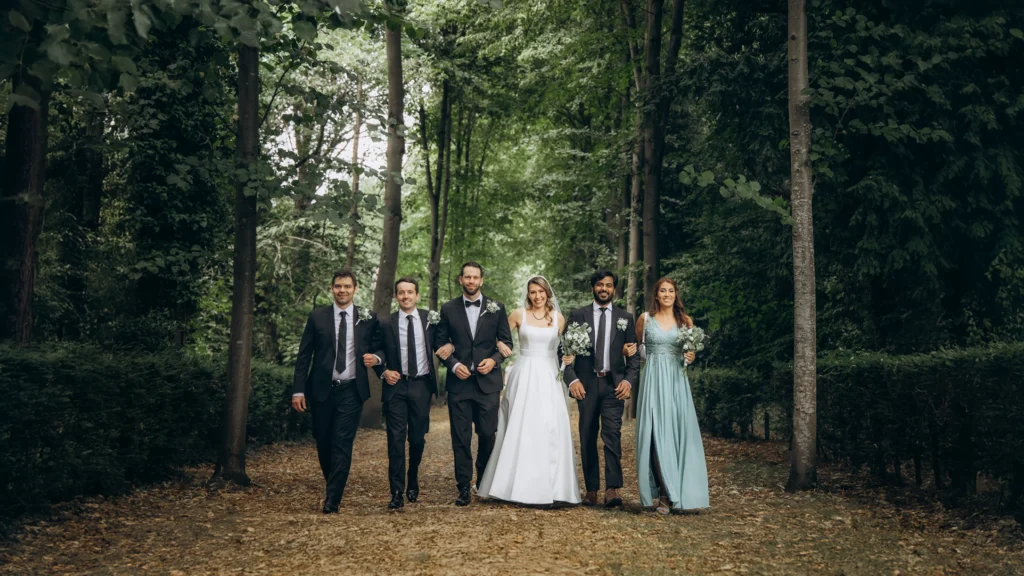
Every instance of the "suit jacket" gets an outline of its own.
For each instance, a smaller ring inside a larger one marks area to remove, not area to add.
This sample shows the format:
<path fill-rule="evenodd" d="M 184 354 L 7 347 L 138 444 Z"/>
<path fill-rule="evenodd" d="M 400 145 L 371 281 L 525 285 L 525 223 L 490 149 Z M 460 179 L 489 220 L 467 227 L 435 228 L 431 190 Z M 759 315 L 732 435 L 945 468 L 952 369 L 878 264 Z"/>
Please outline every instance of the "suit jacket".
<path fill-rule="evenodd" d="M 303 393 L 317 401 L 327 400 L 330 392 L 337 352 L 337 336 L 334 315 L 334 304 L 315 309 L 310 314 L 301 338 L 295 366 L 293 393 Z M 375 314 L 371 311 L 369 320 L 359 320 L 360 307 L 356 306 L 354 310 L 355 363 L 356 383 L 360 397 L 364 401 L 370 397 L 368 373 L 361 356 L 366 353 L 373 353 L 380 349 L 378 322 Z"/>
<path fill-rule="evenodd" d="M 383 374 L 387 369 L 402 373 L 402 364 L 400 334 L 399 327 L 400 315 L 397 311 L 392 314 L 381 319 L 379 323 L 381 347 L 376 355 L 382 359 L 383 364 L 379 364 L 373 368 L 378 376 L 383 380 Z M 437 377 L 433 349 L 433 342 L 435 331 L 435 326 L 428 323 L 428 311 L 418 308 L 418 314 L 423 327 L 424 339 L 422 348 L 416 350 L 420 358 L 426 358 L 429 369 L 429 375 L 428 386 L 432 395 L 437 395 Z M 383 382 L 382 387 L 382 399 L 387 399 L 395 387 Z"/>
<path fill-rule="evenodd" d="M 506 312 L 504 305 L 481 295 L 481 311 L 478 321 L 475 338 L 472 334 L 462 295 L 442 305 L 440 313 L 440 323 L 435 327 L 433 345 L 435 351 L 449 343 L 453 344 L 455 349 L 452 355 L 445 361 L 448 371 L 446 378 L 446 390 L 457 394 L 464 382 L 455 375 L 454 368 L 459 362 L 469 368 L 488 358 L 493 359 L 497 365 L 489 374 L 484 375 L 474 372 L 481 391 L 485 393 L 499 392 L 504 384 L 501 366 L 504 359 L 497 348 L 497 342 L 501 341 L 511 348 L 513 344 Z M 494 312 L 487 312 L 488 302 L 495 302 L 499 309 Z"/>
<path fill-rule="evenodd" d="M 628 358 L 620 354 L 624 344 L 637 342 L 634 319 L 632 315 L 618 307 L 612 306 L 611 323 L 611 334 L 612 340 L 609 346 L 609 358 L 614 386 L 625 379 L 635 391 L 640 367 L 640 357 L 638 353 Z M 568 327 L 574 323 L 588 324 L 592 327 L 591 338 L 591 356 L 576 356 L 572 365 L 566 366 L 563 381 L 568 385 L 578 378 L 586 390 L 596 383 L 596 373 L 595 369 L 596 355 L 595 347 L 598 327 L 595 322 L 593 305 L 590 304 L 572 311 L 566 321 Z M 619 330 L 618 324 L 620 319 L 626 319 L 626 330 Z"/>

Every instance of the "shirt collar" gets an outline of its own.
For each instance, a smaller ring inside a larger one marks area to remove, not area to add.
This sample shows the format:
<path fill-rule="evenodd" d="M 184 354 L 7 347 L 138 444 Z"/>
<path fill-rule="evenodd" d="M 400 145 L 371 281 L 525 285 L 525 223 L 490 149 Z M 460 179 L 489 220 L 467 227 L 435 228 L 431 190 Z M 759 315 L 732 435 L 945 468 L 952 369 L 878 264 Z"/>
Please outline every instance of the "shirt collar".
<path fill-rule="evenodd" d="M 471 300 L 467 298 L 465 294 L 462 295 L 463 300 L 466 302 L 475 302 L 480 301 L 482 302 L 483 297 L 483 293 L 478 293 L 477 297 L 475 300 Z"/>
<path fill-rule="evenodd" d="M 345 309 L 340 308 L 336 302 L 333 303 L 334 313 L 335 317 L 339 316 L 340 312 L 344 311 L 348 313 L 349 317 L 351 317 L 354 306 L 352 302 Z"/>
<path fill-rule="evenodd" d="M 600 310 L 602 307 L 595 300 L 593 303 L 593 308 L 595 315 L 600 314 Z M 608 305 L 604 307 L 605 309 L 610 310 L 612 309 L 612 305 L 610 302 Z"/>
<path fill-rule="evenodd" d="M 411 313 L 407 313 L 403 310 L 399 309 L 399 315 L 400 319 L 404 321 L 406 317 L 414 317 L 414 318 L 418 316 L 418 310 L 415 310 Z"/>

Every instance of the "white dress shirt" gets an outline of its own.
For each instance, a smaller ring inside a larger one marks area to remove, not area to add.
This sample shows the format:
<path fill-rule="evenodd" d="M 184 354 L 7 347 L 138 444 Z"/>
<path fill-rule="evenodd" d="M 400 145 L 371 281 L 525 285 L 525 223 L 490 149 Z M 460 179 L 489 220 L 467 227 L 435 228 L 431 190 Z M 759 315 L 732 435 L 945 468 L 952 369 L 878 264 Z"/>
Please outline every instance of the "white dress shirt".
<path fill-rule="evenodd" d="M 481 309 L 483 305 L 482 296 L 478 293 L 477 298 L 474 300 L 469 299 L 464 294 L 463 299 L 463 305 L 464 305 L 471 332 L 471 336 L 475 339 L 476 328 L 481 314 Z M 475 302 L 477 301 L 481 302 L 479 306 L 465 306 L 465 302 Z"/>
<path fill-rule="evenodd" d="M 398 334 L 402 373 L 412 377 L 429 375 L 428 356 L 425 345 L 425 335 L 418 309 L 411 314 L 401 310 L 398 314 Z M 417 364 L 415 372 L 410 371 L 408 364 L 408 318 L 412 318 L 413 322 Z"/>
<path fill-rule="evenodd" d="M 343 309 L 334 303 L 334 318 L 335 342 L 340 335 L 340 329 L 341 313 L 343 310 L 346 314 L 345 322 L 347 338 L 345 343 L 346 357 L 346 364 L 343 371 L 339 373 L 336 366 L 332 369 L 333 375 L 333 380 L 338 381 L 352 380 L 356 378 L 355 363 L 355 340 L 354 333 L 355 317 L 354 305 L 350 303 L 348 307 Z"/>
<path fill-rule="evenodd" d="M 483 303 L 482 295 L 478 292 L 476 299 L 468 299 L 464 293 L 463 296 L 463 306 L 464 306 L 472 337 L 475 339 L 475 335 L 479 319 L 482 311 Z M 479 306 L 466 306 L 465 302 L 477 302 L 477 301 L 481 302 Z M 456 370 L 462 363 L 456 363 L 452 371 Z M 475 363 L 469 367 L 470 371 L 475 370 Z"/>
<path fill-rule="evenodd" d="M 611 362 L 610 346 L 611 346 L 613 330 L 613 312 L 610 302 L 604 309 L 606 327 L 605 328 L 605 353 L 602 357 L 596 349 L 594 353 L 598 353 L 600 357 L 606 358 L 609 363 Z M 595 348 L 597 340 L 597 331 L 600 325 L 601 314 L 602 307 L 595 301 L 593 304 L 593 310 L 595 337 Z M 595 362 L 595 370 L 598 372 L 610 371 L 610 365 L 604 366 L 598 366 Z"/>

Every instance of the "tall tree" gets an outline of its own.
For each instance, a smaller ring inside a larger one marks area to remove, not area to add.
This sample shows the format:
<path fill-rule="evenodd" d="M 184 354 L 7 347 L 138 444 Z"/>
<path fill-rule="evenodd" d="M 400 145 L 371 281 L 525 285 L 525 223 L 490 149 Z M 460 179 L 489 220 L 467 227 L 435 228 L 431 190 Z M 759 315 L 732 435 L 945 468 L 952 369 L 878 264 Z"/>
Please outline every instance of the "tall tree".
<path fill-rule="evenodd" d="M 646 84 L 639 50 L 632 37 L 636 28 L 635 14 L 630 0 L 622 0 L 621 5 L 626 24 L 625 37 L 636 97 L 634 126 L 635 130 L 631 144 L 631 163 L 628 224 L 626 289 L 625 294 L 626 308 L 629 313 L 636 315 L 637 293 L 641 277 L 639 267 L 643 259 L 642 240 L 643 175 L 644 167 L 644 122 L 643 101 L 646 95 Z"/>
<path fill-rule="evenodd" d="M 363 83 L 362 78 L 357 76 L 357 89 L 353 133 L 351 168 L 352 180 L 351 184 L 352 192 L 352 206 L 350 214 L 349 232 L 346 261 L 346 267 L 351 270 L 354 265 L 356 250 L 356 239 L 358 228 L 359 213 L 358 209 L 360 176 L 359 159 L 359 150 L 360 134 L 362 127 Z"/>
<path fill-rule="evenodd" d="M 661 177 L 664 154 L 665 128 L 669 117 L 674 91 L 671 87 L 682 39 L 682 25 L 685 0 L 674 0 L 671 17 L 669 43 L 665 58 L 664 74 L 660 65 L 661 52 L 663 0 L 648 0 L 647 12 L 648 16 L 647 37 L 645 52 L 645 68 L 648 96 L 654 99 L 654 106 L 646 106 L 644 142 L 645 152 L 644 177 L 643 224 L 644 284 L 645 307 L 649 307 L 654 300 L 653 287 L 660 275 L 659 237 Z"/>
<path fill-rule="evenodd" d="M 791 188 L 794 295 L 793 434 L 790 474 L 786 488 L 789 492 L 811 488 L 816 480 L 816 307 L 812 202 L 813 190 L 810 160 L 811 143 L 810 98 L 808 94 L 808 57 L 805 0 L 788 0 L 788 82 Z"/>
<path fill-rule="evenodd" d="M 438 152 L 437 175 L 433 185 L 431 181 L 425 110 L 421 107 L 421 128 L 423 135 L 424 151 L 427 156 L 427 173 L 428 195 L 430 206 L 430 251 L 428 267 L 429 281 L 429 308 L 437 311 L 439 300 L 439 284 L 441 257 L 443 253 L 448 214 L 450 178 L 446 184 L 443 179 L 450 161 L 451 131 L 451 83 L 446 77 L 442 83 L 442 94 L 438 132 Z"/>
<path fill-rule="evenodd" d="M 224 428 L 220 456 L 214 476 L 247 486 L 250 482 L 245 469 L 246 433 L 250 389 L 256 262 L 256 232 L 258 220 L 256 189 L 249 186 L 250 178 L 237 178 L 235 194 L 235 233 L 233 287 L 229 355 L 229 379 L 225 403 Z M 236 146 L 239 168 L 248 173 L 254 169 L 259 147 L 259 49 L 248 45 L 240 45 L 238 57 L 238 116 Z"/>
<path fill-rule="evenodd" d="M 383 227 L 381 251 L 374 296 L 373 306 L 378 315 L 382 316 L 390 313 L 394 290 L 393 286 L 397 270 L 400 226 L 402 220 L 401 199 L 402 183 L 402 165 L 405 148 L 404 133 L 404 92 L 401 43 L 402 23 L 388 21 L 385 33 L 388 82 L 388 104 L 386 166 Z M 375 379 L 371 397 L 363 407 L 361 427 L 381 428 L 382 406 L 380 401 L 379 380 Z M 400 1 L 387 3 L 390 10 L 397 12 L 402 8 Z"/>
<path fill-rule="evenodd" d="M 47 147 L 47 118 L 49 107 L 49 93 L 35 77 L 27 73 L 14 82 L 14 94 L 30 93 L 36 102 L 16 102 L 8 114 L 3 194 L 1 204 L 3 216 L 2 236 L 3 256 L 0 284 L 4 285 L 4 316 L 0 336 L 13 339 L 21 345 L 30 345 L 33 325 L 33 310 L 32 306 L 38 262 L 37 241 L 42 230 L 45 202 L 43 193 Z"/>

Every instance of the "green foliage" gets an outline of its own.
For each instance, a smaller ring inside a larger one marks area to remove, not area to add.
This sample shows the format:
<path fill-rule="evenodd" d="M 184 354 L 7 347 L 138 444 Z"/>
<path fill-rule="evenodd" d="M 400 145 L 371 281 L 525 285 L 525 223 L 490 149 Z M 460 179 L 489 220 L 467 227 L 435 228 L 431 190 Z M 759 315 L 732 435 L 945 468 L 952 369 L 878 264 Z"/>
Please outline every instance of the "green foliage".
<path fill-rule="evenodd" d="M 89 345 L 67 345 L 37 350 L 0 347 L 0 456 L 0 518 L 11 518 L 24 513 L 42 510 L 50 503 L 84 495 L 117 493 L 141 483 L 168 478 L 183 466 L 212 458 L 219 437 L 227 366 L 184 357 L 175 351 L 153 354 L 104 351 Z M 292 416 L 290 406 L 291 369 L 254 362 L 248 429 L 251 443 L 270 442 L 288 437 L 309 424 Z"/>
<path fill-rule="evenodd" d="M 817 422 L 819 455 L 860 467 L 866 465 L 874 476 L 904 481 L 895 475 L 896 468 L 913 469 L 937 489 L 956 497 L 973 492 L 977 472 L 1007 481 L 1015 498 L 1024 495 L 1024 445 L 1018 425 L 1024 418 L 1024 344 L 1017 343 L 904 356 L 867 352 L 835 352 L 818 360 Z M 703 430 L 730 436 L 734 425 L 746 434 L 762 409 L 785 415 L 791 403 L 792 365 L 779 362 L 760 371 L 709 369 L 694 371 L 691 383 Z M 775 420 L 785 433 L 789 419 Z"/>

